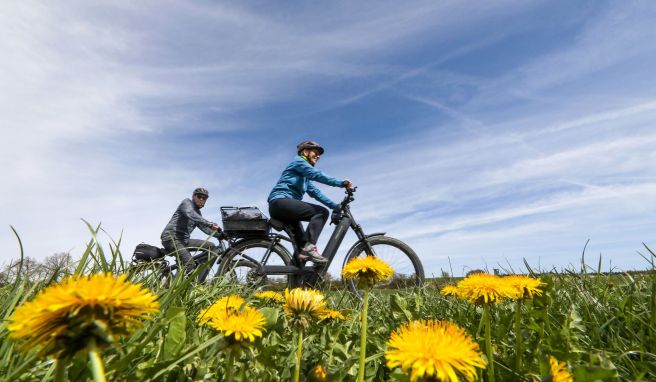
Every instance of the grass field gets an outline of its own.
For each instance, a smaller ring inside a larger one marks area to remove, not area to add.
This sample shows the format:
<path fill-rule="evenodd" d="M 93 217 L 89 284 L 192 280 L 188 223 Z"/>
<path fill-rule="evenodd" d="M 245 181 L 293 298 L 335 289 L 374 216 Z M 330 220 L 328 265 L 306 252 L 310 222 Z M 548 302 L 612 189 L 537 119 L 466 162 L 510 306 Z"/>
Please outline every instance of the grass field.
<path fill-rule="evenodd" d="M 565 363 L 576 381 L 656 381 L 656 274 L 649 272 L 638 274 L 598 274 L 589 270 L 585 272 L 550 273 L 539 276 L 545 285 L 542 295 L 524 301 L 520 307 L 512 301 L 500 302 L 491 306 L 491 342 L 494 355 L 494 378 L 499 381 L 540 381 L 549 376 L 549 356 Z M 189 278 L 177 277 L 171 286 L 163 288 L 155 278 L 132 275 L 130 280 L 144 284 L 159 300 L 159 312 L 150 316 L 138 330 L 122 338 L 116 337 L 100 352 L 108 381 L 209 381 L 224 380 L 229 364 L 236 381 L 290 381 L 294 371 L 297 337 L 279 303 L 252 300 L 252 292 L 221 283 L 198 285 Z M 486 349 L 482 307 L 453 297 L 442 297 L 440 290 L 450 279 L 433 279 L 422 289 L 392 293 L 386 291 L 372 292 L 369 307 L 365 381 L 402 381 L 408 378 L 399 368 L 390 369 L 386 366 L 385 353 L 391 332 L 400 326 L 413 320 L 448 320 L 463 328 L 481 347 Z M 342 381 L 355 380 L 358 372 L 361 301 L 344 290 L 337 289 L 326 292 L 327 305 L 347 316 L 346 320 L 313 322 L 303 335 L 301 381 L 319 364 L 326 368 L 329 380 Z M 38 348 L 20 348 L 21 341 L 9 340 L 8 324 L 15 309 L 64 276 L 55 272 L 42 280 L 17 279 L 0 287 L 0 379 L 7 381 L 55 381 L 55 361 L 39 355 Z M 235 347 L 225 336 L 197 322 L 198 313 L 220 298 L 232 294 L 242 295 L 267 318 L 263 335 L 237 352 L 228 352 Z M 91 274 L 101 272 L 124 273 L 128 266 L 122 261 L 115 242 L 104 252 L 95 239 L 90 242 L 76 270 L 77 274 Z M 81 352 L 67 361 L 64 380 L 86 381 L 92 379 L 87 353 Z M 489 379 L 486 369 L 478 369 L 478 380 Z"/>

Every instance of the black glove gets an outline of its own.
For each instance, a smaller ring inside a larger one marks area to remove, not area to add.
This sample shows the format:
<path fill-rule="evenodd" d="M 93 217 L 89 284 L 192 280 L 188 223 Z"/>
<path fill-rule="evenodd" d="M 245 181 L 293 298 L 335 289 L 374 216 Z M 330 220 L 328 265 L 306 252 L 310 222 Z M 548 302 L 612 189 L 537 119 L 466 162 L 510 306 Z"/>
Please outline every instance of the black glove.
<path fill-rule="evenodd" d="M 342 212 L 340 207 L 338 206 L 332 211 L 331 218 L 331 223 L 337 225 L 341 219 L 342 215 Z"/>

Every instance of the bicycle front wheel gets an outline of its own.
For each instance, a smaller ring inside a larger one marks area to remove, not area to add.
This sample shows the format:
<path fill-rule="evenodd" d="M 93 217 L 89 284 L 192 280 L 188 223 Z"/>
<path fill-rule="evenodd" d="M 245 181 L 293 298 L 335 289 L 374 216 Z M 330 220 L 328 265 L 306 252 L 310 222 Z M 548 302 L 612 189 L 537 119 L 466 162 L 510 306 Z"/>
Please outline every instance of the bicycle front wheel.
<path fill-rule="evenodd" d="M 230 284 L 251 289 L 280 290 L 290 287 L 293 279 L 292 275 L 276 275 L 264 274 L 261 267 L 267 265 L 278 265 L 285 266 L 292 265 L 291 257 L 288 251 L 281 245 L 265 239 L 254 239 L 241 242 L 232 247 L 221 260 L 219 271 L 219 275 Z"/>
<path fill-rule="evenodd" d="M 421 262 L 416 254 L 408 245 L 397 239 L 385 236 L 374 236 L 366 239 L 373 250 L 373 255 L 389 264 L 392 268 L 394 272 L 392 278 L 386 282 L 377 284 L 375 288 L 384 289 L 405 289 L 418 287 L 423 285 L 424 277 L 424 271 Z M 347 255 L 344 262 L 345 265 L 354 258 L 367 256 L 366 246 L 364 242 L 360 242 Z M 347 287 L 357 295 L 361 295 L 354 280 L 343 280 Z"/>

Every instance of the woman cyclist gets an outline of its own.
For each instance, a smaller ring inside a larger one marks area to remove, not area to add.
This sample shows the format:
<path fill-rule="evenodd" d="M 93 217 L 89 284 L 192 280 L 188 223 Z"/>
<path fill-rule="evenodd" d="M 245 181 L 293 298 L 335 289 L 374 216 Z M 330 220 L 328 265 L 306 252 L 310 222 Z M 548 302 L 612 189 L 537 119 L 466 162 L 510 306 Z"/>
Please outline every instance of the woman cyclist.
<path fill-rule="evenodd" d="M 316 244 L 320 234 L 329 216 L 329 211 L 320 205 L 303 202 L 303 196 L 307 192 L 310 196 L 333 210 L 338 209 L 339 205 L 324 195 L 311 181 L 314 181 L 335 187 L 354 187 L 349 179 L 343 180 L 333 178 L 314 168 L 324 150 L 319 144 L 313 141 L 305 141 L 297 145 L 297 155 L 284 170 L 268 198 L 270 216 L 292 226 L 294 230 L 294 236 L 302 248 L 299 260 L 309 260 L 317 264 L 324 264 L 328 261 L 318 251 Z M 305 232 L 300 221 L 309 222 Z"/>

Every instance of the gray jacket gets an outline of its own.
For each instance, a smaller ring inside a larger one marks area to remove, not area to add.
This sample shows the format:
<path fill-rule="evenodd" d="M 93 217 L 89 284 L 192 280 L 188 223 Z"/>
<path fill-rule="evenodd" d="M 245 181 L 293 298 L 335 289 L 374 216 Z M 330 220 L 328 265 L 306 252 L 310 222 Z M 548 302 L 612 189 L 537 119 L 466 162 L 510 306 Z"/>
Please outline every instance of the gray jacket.
<path fill-rule="evenodd" d="M 210 228 L 211 225 L 215 224 L 203 218 L 199 208 L 198 209 L 191 199 L 186 198 L 180 204 L 162 233 L 161 238 L 162 242 L 171 240 L 171 236 L 175 240 L 180 242 L 187 243 L 190 237 L 191 232 L 197 227 L 210 236 L 213 232 Z"/>

